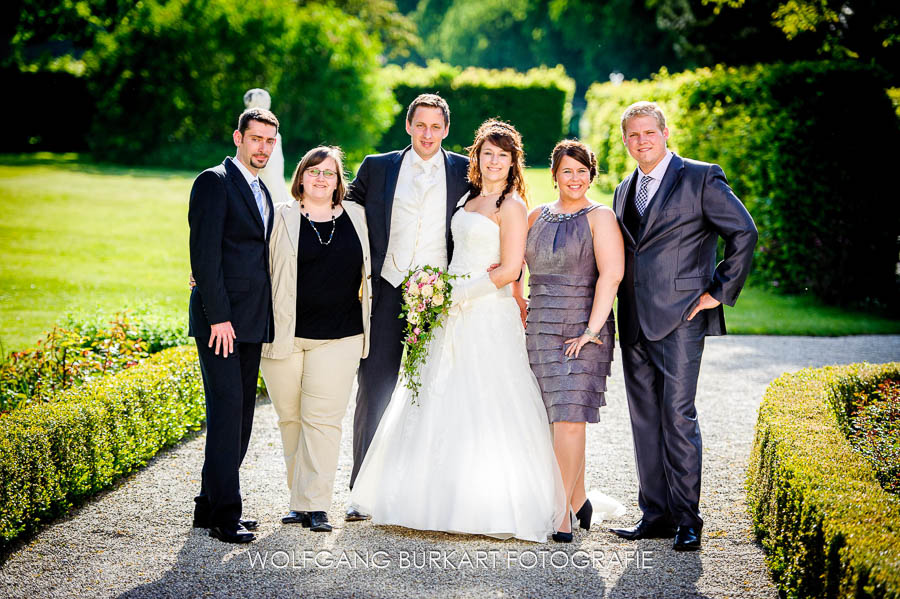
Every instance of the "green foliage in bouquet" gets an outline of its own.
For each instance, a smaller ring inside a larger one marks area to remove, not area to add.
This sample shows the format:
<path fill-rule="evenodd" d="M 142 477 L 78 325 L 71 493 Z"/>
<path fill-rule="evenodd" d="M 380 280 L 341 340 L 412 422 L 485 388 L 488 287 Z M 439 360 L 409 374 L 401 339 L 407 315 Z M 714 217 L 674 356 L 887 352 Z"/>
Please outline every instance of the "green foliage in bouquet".
<path fill-rule="evenodd" d="M 461 276 L 447 274 L 444 270 L 428 265 L 410 270 L 402 284 L 404 302 L 399 318 L 405 320 L 406 324 L 401 372 L 405 386 L 411 390 L 414 404 L 420 391 L 420 368 L 424 364 L 428 350 L 428 345 L 436 329 L 443 325 L 443 320 L 450 308 L 450 293 L 452 289 L 452 281 Z"/>
<path fill-rule="evenodd" d="M 521 132 L 528 164 L 540 166 L 548 165 L 552 148 L 567 133 L 575 87 L 574 82 L 560 65 L 554 68 L 543 67 L 531 69 L 524 73 L 508 69 L 497 70 L 472 67 L 462 69 L 432 59 L 425 68 L 412 64 L 402 67 L 387 65 L 384 70 L 385 80 L 390 84 L 400 108 L 394 118 L 394 122 L 377 145 L 382 152 L 409 146 L 410 139 L 405 130 L 406 108 L 417 95 L 424 93 L 437 93 L 448 101 L 451 113 L 449 135 L 442 145 L 449 150 L 464 153 L 473 140 L 475 131 L 487 118 L 496 117 L 513 124 Z"/>
<path fill-rule="evenodd" d="M 199 429 L 205 418 L 204 396 L 196 353 L 192 348 L 171 348 L 151 357 L 136 367 L 71 388 L 50 401 L 25 406 L 0 418 L 0 547 L 40 523 L 66 511 L 70 506 L 109 486 L 119 477 L 143 465 L 161 449 L 177 442 L 190 431 Z"/>
<path fill-rule="evenodd" d="M 900 309 L 900 288 L 896 274 L 900 205 L 872 172 L 880 162 L 864 129 L 870 126 L 878 129 L 879 147 L 900 147 L 900 127 L 891 101 L 886 92 L 888 76 L 877 69 L 855 63 L 801 62 L 733 68 L 719 67 L 669 75 L 664 69 L 649 81 L 595 84 L 586 93 L 587 107 L 581 122 L 582 136 L 596 152 L 601 173 L 597 184 L 609 191 L 635 167 L 622 144 L 620 118 L 626 106 L 637 100 L 655 100 L 666 111 L 670 132 L 670 147 L 684 156 L 721 165 L 738 196 L 743 200 L 761 232 L 751 281 L 783 293 L 811 292 L 830 304 Z"/>
<path fill-rule="evenodd" d="M 783 597 L 860 597 L 900 598 L 900 497 L 884 490 L 870 461 L 855 449 L 843 430 L 852 425 L 846 408 L 856 403 L 858 393 L 869 394 L 887 380 L 900 378 L 900 362 L 880 365 L 858 364 L 804 370 L 779 377 L 767 389 L 760 409 L 747 478 L 748 502 L 756 533 L 767 553 L 766 560 Z"/>

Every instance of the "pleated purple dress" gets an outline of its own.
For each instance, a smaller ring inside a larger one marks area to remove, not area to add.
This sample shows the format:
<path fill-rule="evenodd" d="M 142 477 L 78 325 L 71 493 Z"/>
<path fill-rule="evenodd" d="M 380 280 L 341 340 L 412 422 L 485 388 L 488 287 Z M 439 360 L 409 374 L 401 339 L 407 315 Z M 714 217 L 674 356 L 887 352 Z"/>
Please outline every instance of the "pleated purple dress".
<path fill-rule="evenodd" d="M 571 214 L 553 214 L 546 205 L 528 233 L 525 255 L 530 274 L 530 300 L 526 332 L 526 344 L 532 369 L 539 383 L 550 422 L 599 422 L 599 407 L 605 405 L 606 379 L 610 372 L 615 340 L 615 324 L 612 310 L 600 331 L 601 345 L 590 343 L 583 347 L 578 358 L 565 356 L 564 340 L 581 336 L 589 320 L 598 273 L 587 214 L 598 206 L 590 206 Z"/>

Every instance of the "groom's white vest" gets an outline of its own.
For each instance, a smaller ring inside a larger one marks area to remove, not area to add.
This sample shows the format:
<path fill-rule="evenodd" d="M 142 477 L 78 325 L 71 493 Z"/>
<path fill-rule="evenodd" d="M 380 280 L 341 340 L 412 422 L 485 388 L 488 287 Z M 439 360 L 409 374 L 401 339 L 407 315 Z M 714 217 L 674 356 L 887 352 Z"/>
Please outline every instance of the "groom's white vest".
<path fill-rule="evenodd" d="M 400 285 L 411 267 L 427 265 L 446 268 L 448 264 L 446 241 L 446 214 L 447 210 L 445 165 L 442 151 L 424 162 L 411 148 L 404 156 L 399 174 L 391 211 L 390 236 L 381 276 L 395 287 Z"/>

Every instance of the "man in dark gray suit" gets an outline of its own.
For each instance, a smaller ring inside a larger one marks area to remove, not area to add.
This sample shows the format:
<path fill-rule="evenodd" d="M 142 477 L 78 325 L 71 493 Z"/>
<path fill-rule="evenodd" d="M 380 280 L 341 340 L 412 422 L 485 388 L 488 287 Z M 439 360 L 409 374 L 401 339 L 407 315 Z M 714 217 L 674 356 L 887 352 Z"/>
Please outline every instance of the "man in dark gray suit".
<path fill-rule="evenodd" d="M 350 481 L 351 488 L 398 379 L 403 347 L 402 343 L 405 321 L 398 318 L 402 307 L 402 294 L 399 287 L 407 271 L 412 267 L 428 265 L 446 268 L 452 253 L 450 222 L 458 201 L 467 190 L 468 157 L 442 150 L 441 143 L 450 130 L 449 107 L 444 99 L 434 94 L 422 94 L 413 101 L 407 110 L 406 129 L 413 143 L 404 150 L 366 156 L 348 190 L 347 199 L 365 206 L 371 250 L 373 303 L 369 355 L 360 362 L 353 436 L 354 463 Z M 368 515 L 350 509 L 345 518 L 350 521 L 367 519 Z"/>
<path fill-rule="evenodd" d="M 705 335 L 725 335 L 723 303 L 734 306 L 749 271 L 758 234 L 753 219 L 729 186 L 720 166 L 682 158 L 667 149 L 668 130 L 662 110 L 652 102 L 639 102 L 627 108 L 621 120 L 623 141 L 639 167 L 616 187 L 613 206 L 622 230 L 626 251 L 625 274 L 618 293 L 618 320 L 626 389 L 635 448 L 642 519 L 633 527 L 611 531 L 626 539 L 673 538 L 675 550 L 699 550 L 703 522 L 699 510 L 701 479 L 701 436 L 694 402 Z M 725 240 L 724 261 L 715 265 L 718 236 Z"/>

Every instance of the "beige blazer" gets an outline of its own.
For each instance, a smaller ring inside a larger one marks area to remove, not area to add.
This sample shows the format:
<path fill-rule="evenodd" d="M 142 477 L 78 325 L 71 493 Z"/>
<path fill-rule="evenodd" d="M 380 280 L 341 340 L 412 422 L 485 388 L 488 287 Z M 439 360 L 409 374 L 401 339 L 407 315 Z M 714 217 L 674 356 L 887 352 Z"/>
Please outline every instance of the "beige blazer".
<path fill-rule="evenodd" d="M 276 204 L 274 222 L 269 245 L 275 333 L 273 342 L 262 344 L 262 356 L 271 359 L 285 359 L 293 352 L 296 323 L 297 259 L 299 232 L 302 218 L 298 201 Z M 367 357 L 369 349 L 370 319 L 372 305 L 370 249 L 364 208 L 354 202 L 345 200 L 341 205 L 349 216 L 360 241 L 363 255 L 361 299 L 364 339 L 362 358 Z"/>

